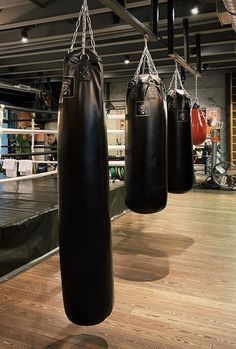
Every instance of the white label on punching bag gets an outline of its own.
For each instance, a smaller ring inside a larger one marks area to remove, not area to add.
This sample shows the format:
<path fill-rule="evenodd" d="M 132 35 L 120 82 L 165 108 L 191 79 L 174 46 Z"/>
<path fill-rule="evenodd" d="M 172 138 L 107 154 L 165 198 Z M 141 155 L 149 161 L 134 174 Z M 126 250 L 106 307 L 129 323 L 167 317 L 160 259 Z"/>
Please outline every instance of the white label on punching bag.
<path fill-rule="evenodd" d="M 188 111 L 184 110 L 180 110 L 179 112 L 178 110 L 177 116 L 177 120 L 180 122 L 187 122 L 188 120 Z"/>
<path fill-rule="evenodd" d="M 147 116 L 151 115 L 150 114 L 150 102 L 148 101 L 136 101 L 136 117 Z"/>
<path fill-rule="evenodd" d="M 74 77 L 69 76 L 65 76 L 63 79 L 63 97 L 66 98 L 73 97 L 74 95 Z"/>

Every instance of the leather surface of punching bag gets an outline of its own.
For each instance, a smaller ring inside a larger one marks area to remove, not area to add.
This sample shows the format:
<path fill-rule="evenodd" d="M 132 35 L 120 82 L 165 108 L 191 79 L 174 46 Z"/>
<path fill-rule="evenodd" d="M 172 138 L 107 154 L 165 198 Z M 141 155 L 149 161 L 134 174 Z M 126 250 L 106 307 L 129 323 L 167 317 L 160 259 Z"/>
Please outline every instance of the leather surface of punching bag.
<path fill-rule="evenodd" d="M 206 139 L 207 135 L 207 123 L 202 111 L 200 107 L 197 103 L 195 103 L 192 108 L 192 134 L 193 144 L 196 145 L 202 144 Z"/>
<path fill-rule="evenodd" d="M 147 74 L 138 75 L 138 82 L 131 81 L 128 86 L 127 95 L 126 132 L 125 173 L 125 199 L 127 207 L 133 211 L 139 213 L 153 213 L 161 210 L 166 206 L 167 198 L 167 182 L 166 139 L 166 121 L 166 103 L 163 85 L 160 79 Z"/>
<path fill-rule="evenodd" d="M 62 287 L 65 311 L 69 319 L 74 323 L 80 325 L 94 325 L 101 322 L 111 313 L 113 304 L 113 282 L 111 244 L 111 233 L 109 207 L 109 186 L 107 140 L 103 110 L 103 72 L 101 60 L 93 51 L 86 49 L 86 54 L 82 56 L 79 50 L 72 51 L 66 55 L 64 65 L 64 74 L 62 91 L 63 97 L 63 102 L 61 106 L 59 124 L 58 155 L 59 192 L 59 239 Z"/>
<path fill-rule="evenodd" d="M 191 116 L 191 100 L 184 90 L 172 89 L 168 93 L 167 98 L 168 120 L 168 191 L 174 193 L 183 193 L 191 189 L 193 185 L 194 170 L 193 167 L 193 156 Z"/>

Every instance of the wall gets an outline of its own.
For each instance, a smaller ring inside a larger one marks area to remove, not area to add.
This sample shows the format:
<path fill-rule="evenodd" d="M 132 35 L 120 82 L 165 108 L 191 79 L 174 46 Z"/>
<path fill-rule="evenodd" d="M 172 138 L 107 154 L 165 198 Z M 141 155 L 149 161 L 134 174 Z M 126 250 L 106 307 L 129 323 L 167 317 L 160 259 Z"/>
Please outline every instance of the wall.
<path fill-rule="evenodd" d="M 198 96 L 200 105 L 203 107 L 209 108 L 213 106 L 219 107 L 221 110 L 221 115 L 224 126 L 222 134 L 221 150 L 222 152 L 223 158 L 225 158 L 226 148 L 225 132 L 226 116 L 225 93 L 225 72 L 212 72 L 202 71 L 202 77 L 198 79 Z M 112 103 L 116 106 L 120 106 L 125 105 L 125 98 L 127 86 L 127 82 L 116 82 L 112 81 L 111 86 L 110 97 L 111 101 L 116 100 L 124 100 L 122 102 Z M 191 96 L 191 97 L 195 97 L 195 79 L 192 75 L 188 75 L 185 83 L 185 87 Z M 168 89 L 171 77 L 172 76 L 162 76 L 160 76 Z"/>

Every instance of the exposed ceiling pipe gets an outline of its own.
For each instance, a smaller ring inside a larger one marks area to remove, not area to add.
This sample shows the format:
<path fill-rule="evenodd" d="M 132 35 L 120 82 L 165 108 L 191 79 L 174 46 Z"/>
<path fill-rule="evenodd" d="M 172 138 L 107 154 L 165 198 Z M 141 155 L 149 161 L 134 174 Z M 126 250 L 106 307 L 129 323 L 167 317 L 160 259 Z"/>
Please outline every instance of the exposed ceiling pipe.
<path fill-rule="evenodd" d="M 231 18 L 231 20 L 232 26 L 235 32 L 236 32 L 236 0 L 223 0 L 223 2 L 225 6 L 226 10 L 230 16 Z"/>
<path fill-rule="evenodd" d="M 34 88 L 33 88 L 30 86 L 17 83 L 15 84 L 9 81 L 4 80 L 0 80 L 0 88 L 12 90 L 24 92 L 32 93 L 36 94 L 40 92 L 41 92 L 41 90 Z"/>

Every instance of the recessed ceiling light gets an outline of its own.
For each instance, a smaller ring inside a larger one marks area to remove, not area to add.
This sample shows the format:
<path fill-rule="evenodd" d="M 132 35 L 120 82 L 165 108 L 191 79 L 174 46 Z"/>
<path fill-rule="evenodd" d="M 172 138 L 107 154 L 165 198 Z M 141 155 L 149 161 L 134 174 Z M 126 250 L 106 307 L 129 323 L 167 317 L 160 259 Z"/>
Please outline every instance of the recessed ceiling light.
<path fill-rule="evenodd" d="M 193 15 L 197 15 L 199 12 L 199 2 L 198 1 L 194 1 L 193 4 L 192 9 L 191 7 L 191 12 Z"/>
<path fill-rule="evenodd" d="M 28 41 L 28 34 L 26 29 L 23 29 L 21 32 L 21 40 L 23 43 L 27 43 Z"/>
<path fill-rule="evenodd" d="M 124 63 L 127 64 L 131 63 L 130 62 L 129 55 L 125 55 Z"/>

